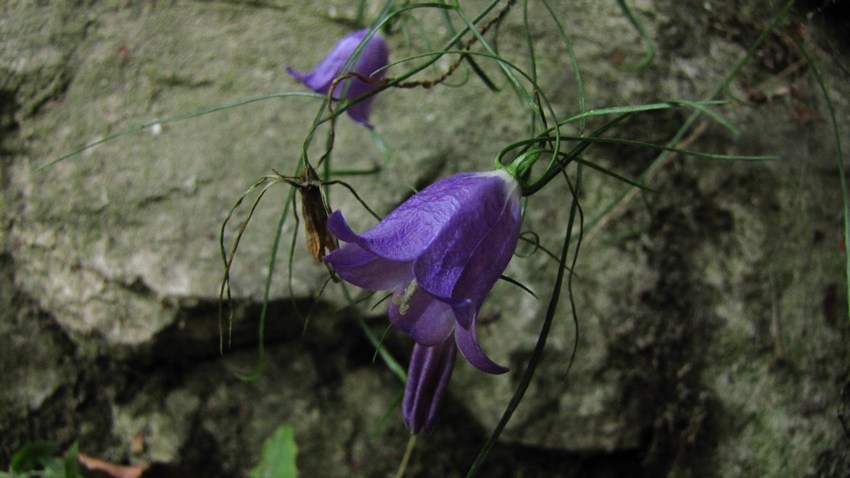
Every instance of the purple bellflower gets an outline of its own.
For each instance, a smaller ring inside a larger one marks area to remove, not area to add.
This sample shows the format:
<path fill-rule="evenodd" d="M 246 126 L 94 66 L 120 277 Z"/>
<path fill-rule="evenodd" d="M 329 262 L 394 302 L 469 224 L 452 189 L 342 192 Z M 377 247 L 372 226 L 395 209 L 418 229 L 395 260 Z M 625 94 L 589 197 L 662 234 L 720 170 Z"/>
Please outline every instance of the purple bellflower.
<path fill-rule="evenodd" d="M 338 210 L 328 220 L 329 231 L 347 244 L 327 255 L 325 259 L 342 279 L 356 286 L 371 290 L 394 290 L 389 305 L 389 320 L 396 328 L 411 335 L 415 342 L 402 409 L 406 424 L 412 433 L 430 428 L 452 372 L 457 349 L 473 365 L 482 371 L 493 374 L 505 373 L 507 369 L 495 363 L 483 351 L 476 336 L 476 323 L 479 310 L 486 296 L 508 264 L 516 247 L 521 223 L 520 185 L 505 169 L 482 173 L 460 173 L 437 182 L 414 195 L 389 214 L 373 228 L 361 234 L 354 233 Z"/>
<path fill-rule="evenodd" d="M 335 79 L 350 71 L 373 81 L 367 83 L 358 77 L 338 83 L 333 92 L 333 97 L 339 99 L 343 91 L 346 91 L 346 99 L 358 98 L 375 90 L 377 83 L 385 74 L 383 67 L 388 65 L 389 50 L 385 40 L 377 33 L 364 45 L 359 58 L 351 70 L 343 71 L 343 67 L 369 32 L 366 28 L 347 35 L 336 44 L 328 55 L 311 72 L 301 72 L 288 67 L 288 73 L 301 81 L 309 88 L 318 93 L 327 95 Z M 370 128 L 369 115 L 374 96 L 371 96 L 351 106 L 346 111 L 353 120 Z"/>

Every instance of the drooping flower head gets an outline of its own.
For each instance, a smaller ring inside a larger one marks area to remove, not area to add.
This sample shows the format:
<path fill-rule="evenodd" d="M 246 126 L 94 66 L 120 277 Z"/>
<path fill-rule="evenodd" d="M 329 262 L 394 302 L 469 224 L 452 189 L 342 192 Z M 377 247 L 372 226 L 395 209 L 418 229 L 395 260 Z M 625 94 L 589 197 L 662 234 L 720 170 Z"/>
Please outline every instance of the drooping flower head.
<path fill-rule="evenodd" d="M 477 315 L 486 296 L 508 264 L 515 249 L 520 230 L 521 214 L 519 182 L 505 170 L 483 173 L 460 173 L 437 182 L 415 194 L 368 231 L 358 235 L 350 228 L 338 210 L 329 217 L 328 230 L 347 245 L 327 255 L 325 259 L 342 279 L 359 287 L 372 290 L 394 290 L 389 306 L 389 319 L 395 327 L 411 335 L 415 342 L 403 407 L 406 422 L 412 432 L 430 427 L 453 366 L 455 355 L 449 340 L 453 338 L 458 350 L 474 367 L 491 374 L 503 373 L 508 370 L 494 362 L 481 350 L 476 333 Z"/>
<path fill-rule="evenodd" d="M 301 72 L 288 67 L 288 73 L 301 81 L 310 89 L 321 94 L 327 94 L 335 79 L 350 71 L 370 80 L 366 82 L 359 78 L 354 78 L 337 83 L 332 96 L 339 99 L 344 91 L 346 99 L 354 99 L 369 93 L 376 89 L 377 81 L 384 77 L 385 72 L 382 68 L 388 64 L 389 50 L 385 40 L 377 33 L 372 36 L 364 46 L 356 63 L 350 70 L 343 71 L 344 67 L 368 33 L 369 29 L 362 29 L 347 35 L 336 44 L 328 55 L 311 72 Z M 348 108 L 347 112 L 352 119 L 370 128 L 369 115 L 374 96 L 371 96 Z"/>

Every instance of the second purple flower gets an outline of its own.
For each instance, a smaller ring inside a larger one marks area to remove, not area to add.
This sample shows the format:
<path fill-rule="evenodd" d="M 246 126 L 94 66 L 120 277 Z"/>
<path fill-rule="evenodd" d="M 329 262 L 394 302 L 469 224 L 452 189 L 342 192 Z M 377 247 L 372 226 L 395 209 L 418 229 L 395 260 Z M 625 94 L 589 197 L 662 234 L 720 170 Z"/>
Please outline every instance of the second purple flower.
<path fill-rule="evenodd" d="M 336 44 L 331 51 L 312 71 L 303 72 L 287 67 L 288 73 L 301 81 L 310 89 L 321 94 L 327 94 L 334 80 L 350 71 L 370 80 L 365 82 L 358 78 L 342 81 L 334 89 L 333 96 L 338 99 L 345 90 L 345 99 L 354 99 L 374 91 L 378 82 L 386 73 L 382 68 L 388 65 L 389 50 L 385 40 L 377 33 L 372 36 L 364 46 L 356 63 L 350 70 L 342 71 L 345 65 L 355 52 L 358 46 L 369 33 L 369 29 L 362 29 L 347 35 Z M 374 95 L 348 107 L 347 112 L 352 119 L 370 128 L 369 115 Z"/>

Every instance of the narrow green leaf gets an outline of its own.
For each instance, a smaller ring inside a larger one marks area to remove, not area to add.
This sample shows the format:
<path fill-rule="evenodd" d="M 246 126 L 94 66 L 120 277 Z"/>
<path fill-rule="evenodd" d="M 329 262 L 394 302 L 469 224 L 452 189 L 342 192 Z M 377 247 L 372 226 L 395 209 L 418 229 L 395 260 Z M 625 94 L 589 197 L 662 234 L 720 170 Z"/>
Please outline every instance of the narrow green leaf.
<path fill-rule="evenodd" d="M 614 178 L 645 191 L 658 193 L 658 191 L 640 183 L 632 180 L 611 170 L 586 159 L 579 157 L 573 158 L 575 161 Z"/>
<path fill-rule="evenodd" d="M 100 139 L 86 144 L 78 149 L 37 167 L 37 171 L 42 171 L 70 158 L 78 156 L 84 152 L 97 146 L 119 138 L 146 130 L 156 125 L 164 125 L 184 121 L 238 107 L 258 102 L 276 98 L 301 97 L 324 100 L 326 96 L 310 92 L 281 92 L 260 95 L 213 106 L 188 113 L 152 120 L 139 125 L 126 128 L 105 136 Z"/>
<path fill-rule="evenodd" d="M 383 338 L 379 340 L 372 332 L 360 316 L 357 316 L 357 321 L 359 326 L 370 342 L 376 349 L 376 353 L 379 354 L 389 370 L 393 373 L 400 379 L 402 383 L 406 382 L 407 376 L 405 370 L 388 350 L 382 346 Z"/>
<path fill-rule="evenodd" d="M 847 183 L 845 172 L 845 160 L 841 140 L 842 136 L 837 118 L 837 114 L 824 78 L 821 73 L 819 68 L 801 42 L 794 39 L 796 45 L 803 55 L 811 69 L 827 106 L 834 137 L 838 172 L 842 199 L 844 227 L 844 245 L 850 244 L 850 190 Z M 845 250 L 845 274 L 847 285 L 846 297 L 850 298 L 850 255 Z M 848 303 L 848 317 L 850 317 L 850 303 Z"/>
<path fill-rule="evenodd" d="M 624 0 L 617 0 L 623 14 L 634 28 L 637 30 L 645 47 L 646 51 L 645 56 L 637 63 L 633 65 L 628 65 L 623 68 L 627 71 L 638 71 L 648 66 L 653 60 L 655 56 L 655 48 L 654 43 L 649 35 L 638 20 L 632 13 L 630 9 L 626 4 Z"/>

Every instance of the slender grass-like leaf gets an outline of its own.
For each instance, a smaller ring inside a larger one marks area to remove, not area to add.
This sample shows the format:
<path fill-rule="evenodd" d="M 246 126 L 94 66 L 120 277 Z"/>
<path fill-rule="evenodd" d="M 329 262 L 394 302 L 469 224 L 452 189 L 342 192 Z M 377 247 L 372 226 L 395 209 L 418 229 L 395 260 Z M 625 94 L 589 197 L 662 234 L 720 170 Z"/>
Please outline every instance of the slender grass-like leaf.
<path fill-rule="evenodd" d="M 500 279 L 505 281 L 518 287 L 536 299 L 539 299 L 535 292 L 528 287 L 524 284 L 517 280 L 503 274 L 500 277 Z"/>
<path fill-rule="evenodd" d="M 632 180 L 609 169 L 581 157 L 575 157 L 573 160 L 590 168 L 637 188 L 645 191 L 657 193 L 658 191 Z"/>
<path fill-rule="evenodd" d="M 222 223 L 219 234 L 219 243 L 220 255 L 224 265 L 224 274 L 220 284 L 218 313 L 220 338 L 220 350 L 223 354 L 223 340 L 224 336 L 222 327 L 223 313 L 223 308 L 226 303 L 228 307 L 228 322 L 232 331 L 233 314 L 230 273 L 240 242 L 255 211 L 267 191 L 278 182 L 279 176 L 264 176 L 255 182 L 249 189 L 245 191 L 231 208 Z M 228 223 L 242 203 L 252 192 L 261 186 L 263 186 L 252 204 L 246 217 L 240 224 L 237 230 L 236 236 L 233 241 L 229 253 L 225 245 L 225 235 Z"/>
<path fill-rule="evenodd" d="M 310 92 L 283 92 L 261 95 L 214 106 L 188 113 L 152 120 L 139 125 L 123 129 L 119 131 L 87 144 L 80 148 L 38 167 L 37 170 L 44 170 L 70 158 L 77 156 L 88 150 L 100 145 L 128 135 L 146 130 L 156 125 L 162 125 L 180 122 L 206 115 L 258 102 L 276 98 L 303 97 L 323 100 L 325 96 Z"/>
<path fill-rule="evenodd" d="M 613 144 L 630 146 L 661 150 L 687 156 L 710 160 L 735 161 L 743 161 L 758 162 L 775 160 L 776 156 L 762 155 L 736 155 L 712 153 L 703 152 L 646 142 L 638 140 L 632 140 L 623 138 L 607 137 L 576 137 L 564 136 L 565 139 L 577 141 L 585 141 L 591 143 Z"/>
<path fill-rule="evenodd" d="M 840 129 L 838 124 L 836 111 L 824 79 L 816 63 L 801 42 L 795 38 L 794 42 L 806 60 L 817 82 L 823 98 L 826 103 L 830 118 L 835 142 L 836 155 L 842 199 L 844 225 L 843 230 L 845 249 L 845 276 L 847 287 L 846 291 L 848 302 L 848 318 L 850 318 L 850 254 L 847 250 L 850 246 L 850 194 L 847 183 L 843 150 L 842 146 Z"/>
<path fill-rule="evenodd" d="M 742 57 L 725 76 L 722 80 L 701 103 L 712 102 L 723 91 L 725 91 L 744 66 L 752 59 L 756 51 L 764 42 L 767 37 L 784 19 L 794 4 L 794 0 L 788 0 L 776 15 L 771 19 L 768 25 L 750 46 Z M 676 133 L 666 144 L 666 148 L 674 148 L 681 141 L 694 125 L 703 112 L 698 110 L 691 114 Z M 605 217 L 631 193 L 634 187 L 628 187 L 606 206 L 602 210 L 598 217 L 590 221 L 587 226 L 590 235 L 601 219 Z M 659 168 L 673 151 L 665 148 L 637 179 L 642 182 Z"/>
<path fill-rule="evenodd" d="M 635 64 L 623 66 L 623 69 L 629 71 L 639 71 L 651 64 L 655 56 L 655 47 L 654 43 L 642 25 L 632 13 L 630 8 L 626 5 L 625 0 L 616 0 L 623 14 L 629 22 L 637 31 L 645 48 L 646 52 L 643 58 Z"/>
<path fill-rule="evenodd" d="M 264 336 L 265 326 L 270 299 L 270 293 L 274 275 L 274 270 L 276 263 L 284 226 L 288 215 L 292 197 L 295 193 L 295 187 L 290 189 L 289 198 L 286 202 L 279 219 L 271 252 L 266 275 L 264 289 L 262 306 L 259 319 L 258 330 L 258 359 L 253 372 L 246 374 L 236 373 L 236 376 L 243 381 L 254 381 L 261 375 L 264 368 Z"/>
<path fill-rule="evenodd" d="M 358 325 L 372 345 L 375 347 L 376 352 L 384 362 L 389 370 L 400 379 L 403 384 L 407 378 L 405 370 L 394 357 L 382 344 L 383 340 L 379 340 L 372 332 L 361 316 L 358 314 L 356 318 Z"/>
<path fill-rule="evenodd" d="M 562 24 L 557 15 L 549 4 L 547 0 L 543 0 L 542 2 L 549 13 L 552 20 L 555 24 L 559 34 L 567 50 L 569 56 L 575 79 L 578 98 L 578 109 L 581 115 L 586 112 L 586 97 L 583 80 L 580 71 L 577 58 L 574 51 L 572 44 Z M 581 133 L 585 130 L 585 125 L 584 120 L 580 120 L 578 131 Z"/>
<path fill-rule="evenodd" d="M 540 361 L 554 319 L 563 285 L 565 272 L 568 268 L 567 259 L 572 238 L 573 225 L 579 213 L 578 198 L 577 191 L 573 191 L 573 202 L 571 206 L 563 241 L 559 262 L 552 291 L 548 303 L 546 313 L 537 342 L 527 365 L 520 378 L 518 385 L 501 418 L 468 471 L 467 478 L 475 477 L 524 396 Z M 578 247 L 575 247 L 573 265 L 578 253 Z M 580 166 L 578 176 L 580 182 L 581 172 Z"/>
<path fill-rule="evenodd" d="M 479 44 L 490 54 L 502 71 L 508 81 L 522 100 L 534 110 L 534 104 L 533 97 L 522 85 L 518 78 L 514 75 L 515 67 L 507 65 L 503 63 L 503 57 L 497 53 L 483 36 L 480 31 L 475 25 L 475 22 L 468 18 L 461 7 L 455 11 L 466 25 L 468 30 L 477 38 Z M 512 4 L 514 0 L 508 0 L 508 7 Z"/>
<path fill-rule="evenodd" d="M 485 85 L 489 89 L 494 92 L 499 92 L 500 90 L 494 82 L 483 70 L 472 56 L 467 55 L 463 55 L 464 62 L 465 60 L 470 68 L 479 78 Z M 456 37 L 457 31 L 453 24 L 449 15 L 449 10 L 443 9 L 441 11 L 447 30 L 451 36 Z M 458 50 L 463 49 L 463 45 L 459 38 L 451 45 Z"/>
<path fill-rule="evenodd" d="M 592 117 L 616 115 L 628 114 L 667 109 L 683 106 L 687 106 L 704 112 L 708 106 L 728 105 L 729 101 L 719 100 L 694 101 L 678 99 L 673 99 L 662 102 L 636 105 L 627 105 L 594 109 L 569 117 L 557 124 L 562 126 L 572 122 L 579 121 Z"/>

